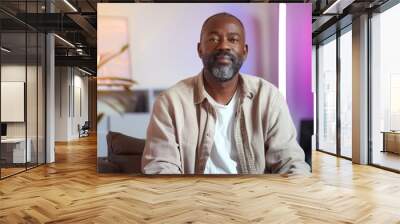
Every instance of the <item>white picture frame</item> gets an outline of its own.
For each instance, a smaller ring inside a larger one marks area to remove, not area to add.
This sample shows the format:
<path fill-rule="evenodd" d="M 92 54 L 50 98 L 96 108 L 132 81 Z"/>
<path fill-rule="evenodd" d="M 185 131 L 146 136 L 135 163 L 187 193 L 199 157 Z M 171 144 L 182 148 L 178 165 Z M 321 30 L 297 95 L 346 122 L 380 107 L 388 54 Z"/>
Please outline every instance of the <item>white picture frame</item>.
<path fill-rule="evenodd" d="M 1 122 L 25 122 L 24 116 L 25 88 L 25 82 L 12 82 L 2 81 L 1 84 Z"/>

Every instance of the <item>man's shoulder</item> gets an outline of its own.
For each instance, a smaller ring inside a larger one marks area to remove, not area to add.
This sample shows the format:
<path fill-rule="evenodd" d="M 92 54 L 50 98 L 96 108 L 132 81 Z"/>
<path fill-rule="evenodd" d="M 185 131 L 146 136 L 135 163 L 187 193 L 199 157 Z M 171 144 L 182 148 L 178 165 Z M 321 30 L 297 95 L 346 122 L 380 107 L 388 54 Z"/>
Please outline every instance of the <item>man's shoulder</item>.
<path fill-rule="evenodd" d="M 197 75 L 187 78 L 182 80 L 178 82 L 164 91 L 164 93 L 169 95 L 172 94 L 185 94 L 193 92 L 196 80 Z"/>
<path fill-rule="evenodd" d="M 172 86 L 161 92 L 158 98 L 162 98 L 171 100 L 175 100 L 184 98 L 189 99 L 189 98 L 193 98 L 194 89 L 197 75 L 195 75 L 188 78 L 182 80 L 178 82 Z"/>
<path fill-rule="evenodd" d="M 243 79 L 246 84 L 248 89 L 252 92 L 253 92 L 257 94 L 261 94 L 274 95 L 278 93 L 279 93 L 279 91 L 277 87 L 275 85 L 268 81 L 260 77 L 243 73 L 241 73 Z"/>

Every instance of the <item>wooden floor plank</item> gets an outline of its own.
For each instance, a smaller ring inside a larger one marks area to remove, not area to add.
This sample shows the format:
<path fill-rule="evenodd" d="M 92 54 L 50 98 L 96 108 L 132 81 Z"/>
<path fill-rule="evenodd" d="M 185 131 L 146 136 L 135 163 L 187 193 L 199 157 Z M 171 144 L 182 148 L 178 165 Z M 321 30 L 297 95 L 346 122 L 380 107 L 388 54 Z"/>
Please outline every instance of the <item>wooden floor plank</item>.
<path fill-rule="evenodd" d="M 373 167 L 353 164 L 349 161 L 318 152 L 313 153 L 313 174 L 309 177 L 300 177 L 286 178 L 278 175 L 250 176 L 207 176 L 199 176 L 179 177 L 175 176 L 153 177 L 137 175 L 109 174 L 96 174 L 96 137 L 92 136 L 78 141 L 56 144 L 56 163 L 42 166 L 0 181 L 0 223 L 308 223 L 400 223 L 400 175 Z"/>

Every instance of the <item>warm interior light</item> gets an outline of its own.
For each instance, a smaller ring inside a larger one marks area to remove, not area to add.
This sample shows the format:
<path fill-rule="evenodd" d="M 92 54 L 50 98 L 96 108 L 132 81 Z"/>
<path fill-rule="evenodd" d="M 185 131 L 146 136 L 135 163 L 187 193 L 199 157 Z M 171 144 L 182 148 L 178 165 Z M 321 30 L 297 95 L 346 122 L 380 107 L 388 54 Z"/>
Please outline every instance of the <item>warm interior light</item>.
<path fill-rule="evenodd" d="M 67 1 L 69 0 L 64 0 L 65 4 L 67 4 L 73 11 L 78 12 L 78 10 L 69 2 Z"/>
<path fill-rule="evenodd" d="M 337 6 L 337 5 L 341 0 L 336 0 L 334 3 L 325 10 L 324 11 L 322 14 L 327 14 L 332 12 L 329 12 Z"/>
<path fill-rule="evenodd" d="M 7 53 L 10 53 L 12 51 L 6 48 L 2 47 L 1 46 L 1 51 L 3 51 Z"/>
<path fill-rule="evenodd" d="M 91 76 L 94 75 L 89 72 L 78 67 L 78 71 L 79 70 L 84 73 Z"/>
<path fill-rule="evenodd" d="M 62 41 L 68 45 L 74 48 L 75 48 L 75 45 L 74 45 L 65 39 L 60 36 L 56 34 L 53 35 L 58 38 L 58 39 Z"/>

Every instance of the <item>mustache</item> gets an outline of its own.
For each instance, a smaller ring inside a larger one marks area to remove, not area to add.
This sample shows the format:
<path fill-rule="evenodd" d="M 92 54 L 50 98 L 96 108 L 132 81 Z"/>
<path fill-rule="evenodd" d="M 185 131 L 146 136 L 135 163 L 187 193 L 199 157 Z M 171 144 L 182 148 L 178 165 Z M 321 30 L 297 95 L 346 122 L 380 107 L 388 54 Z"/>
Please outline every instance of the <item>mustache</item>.
<path fill-rule="evenodd" d="M 213 60 L 213 61 L 217 60 L 217 57 L 221 56 L 230 57 L 228 58 L 232 61 L 236 61 L 237 60 L 237 56 L 231 53 L 232 52 L 224 51 L 218 51 L 211 53 L 211 55 L 210 55 Z"/>

